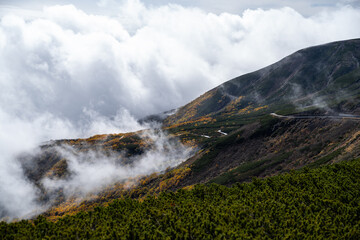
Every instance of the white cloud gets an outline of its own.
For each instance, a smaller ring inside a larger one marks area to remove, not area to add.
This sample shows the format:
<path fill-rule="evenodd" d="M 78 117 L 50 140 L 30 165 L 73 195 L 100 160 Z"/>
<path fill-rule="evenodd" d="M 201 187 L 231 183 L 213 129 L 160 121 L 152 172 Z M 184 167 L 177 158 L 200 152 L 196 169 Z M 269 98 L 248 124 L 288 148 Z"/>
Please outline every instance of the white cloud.
<path fill-rule="evenodd" d="M 157 172 L 162 172 L 168 168 L 176 166 L 191 156 L 192 152 L 191 148 L 184 147 L 180 142 L 174 140 L 170 141 L 167 135 L 162 132 L 146 131 L 141 136 L 142 139 L 151 143 L 153 147 L 145 152 L 143 155 L 133 157 L 131 164 L 125 166 L 118 163 L 121 156 L 115 155 L 109 156 L 101 152 L 80 152 L 68 146 L 64 146 L 56 150 L 68 161 L 68 171 L 71 172 L 71 177 L 64 179 L 56 179 L 44 178 L 43 183 L 48 192 L 55 191 L 62 189 L 67 197 L 77 196 L 84 197 L 88 194 L 100 190 L 104 187 L 116 181 L 121 181 L 138 176 L 142 176 Z"/>
<path fill-rule="evenodd" d="M 39 15 L 22 15 L 22 11 L 16 11 L 12 14 L 2 14 L 0 22 L 0 140 L 1 165 L 0 190 L 0 204 L 17 213 L 24 212 L 25 207 L 18 211 L 10 206 L 9 199 L 22 199 L 22 194 L 33 191 L 33 186 L 22 179 L 22 174 L 14 160 L 14 156 L 22 151 L 31 149 L 44 140 L 60 138 L 86 136 L 92 134 L 139 129 L 132 116 L 139 117 L 179 107 L 211 88 L 231 78 L 268 65 L 301 48 L 332 41 L 360 37 L 360 9 L 351 7 L 338 7 L 307 18 L 291 8 L 246 10 L 239 15 L 227 13 L 219 14 L 208 13 L 196 8 L 187 8 L 176 5 L 166 5 L 158 7 L 148 7 L 138 0 L 125 2 L 115 17 L 92 15 L 70 5 L 46 7 Z M 12 191 L 14 182 L 22 191 Z M 27 204 L 32 205 L 34 199 L 30 195 Z"/>
<path fill-rule="evenodd" d="M 113 0 L 100 0 L 96 3 L 97 5 L 98 6 L 103 8 L 108 7 L 112 5 L 116 5 L 116 2 Z"/>

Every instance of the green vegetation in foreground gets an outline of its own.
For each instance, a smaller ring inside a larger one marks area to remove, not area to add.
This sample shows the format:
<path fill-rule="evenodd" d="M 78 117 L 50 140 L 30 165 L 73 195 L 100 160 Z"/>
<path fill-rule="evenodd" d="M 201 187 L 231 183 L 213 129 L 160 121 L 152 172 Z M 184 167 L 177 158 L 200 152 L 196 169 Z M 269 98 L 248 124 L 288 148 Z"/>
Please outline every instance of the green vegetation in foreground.
<path fill-rule="evenodd" d="M 279 155 L 273 158 L 266 159 L 258 161 L 250 162 L 245 163 L 236 168 L 217 177 L 212 180 L 211 181 L 211 182 L 225 185 L 226 184 L 230 184 L 236 182 L 241 182 L 251 178 L 251 176 L 257 176 L 263 172 L 267 169 L 269 169 L 285 161 L 291 154 L 291 152 L 287 152 L 285 153 L 279 154 Z"/>
<path fill-rule="evenodd" d="M 4 222 L 0 223 L 0 233 L 1 239 L 272 239 L 276 238 L 289 239 L 360 239 L 360 159 L 351 161 L 312 169 L 306 168 L 302 170 L 281 175 L 261 180 L 255 178 L 252 183 L 235 184 L 231 188 L 216 184 L 206 185 L 197 185 L 193 190 L 180 190 L 175 193 L 171 192 L 162 193 L 157 198 L 149 197 L 142 201 L 127 199 L 117 200 L 107 207 L 98 207 L 93 211 L 80 213 L 73 216 L 67 216 L 55 222 L 50 222 L 41 216 L 33 221 L 22 221 L 8 224 Z"/>

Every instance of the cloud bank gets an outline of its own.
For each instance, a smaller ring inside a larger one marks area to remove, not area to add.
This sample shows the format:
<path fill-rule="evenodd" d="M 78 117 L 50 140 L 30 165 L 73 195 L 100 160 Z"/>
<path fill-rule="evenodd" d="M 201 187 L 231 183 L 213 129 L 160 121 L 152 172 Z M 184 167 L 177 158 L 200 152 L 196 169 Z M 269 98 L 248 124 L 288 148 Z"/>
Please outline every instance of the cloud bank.
<path fill-rule="evenodd" d="M 26 181 L 15 158 L 18 153 L 31 150 L 43 141 L 52 139 L 82 137 L 100 133 L 132 131 L 140 128 L 135 119 L 181 106 L 208 90 L 229 79 L 268 65 L 301 48 L 333 41 L 360 37 L 360 9 L 346 6 L 305 17 L 291 8 L 246 10 L 240 15 L 226 13 L 218 14 L 207 13 L 200 9 L 171 5 L 148 7 L 138 0 L 128 0 L 120 7 L 117 16 L 93 15 L 71 5 L 46 7 L 38 16 L 7 13 L 1 16 L 0 23 L 0 202 L 0 208 L 17 216 L 26 215 L 35 201 L 36 189 L 32 184 Z"/>

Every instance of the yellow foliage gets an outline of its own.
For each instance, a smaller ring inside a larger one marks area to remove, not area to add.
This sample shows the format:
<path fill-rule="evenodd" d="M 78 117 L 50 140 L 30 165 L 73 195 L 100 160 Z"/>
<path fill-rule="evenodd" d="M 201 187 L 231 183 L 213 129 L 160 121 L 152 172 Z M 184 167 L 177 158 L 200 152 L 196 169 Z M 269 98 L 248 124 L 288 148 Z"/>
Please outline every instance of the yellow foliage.
<path fill-rule="evenodd" d="M 159 185 L 159 189 L 160 191 L 164 191 L 178 185 L 182 179 L 184 179 L 189 173 L 190 175 L 191 170 L 189 167 L 175 169 L 164 176 L 169 175 L 171 175 L 166 177 L 169 177 L 161 181 Z"/>
<path fill-rule="evenodd" d="M 268 108 L 268 105 L 265 105 L 254 109 L 254 111 L 257 111 Z"/>
<path fill-rule="evenodd" d="M 181 126 L 189 124 L 195 124 L 195 126 L 198 126 L 200 124 L 206 124 L 211 122 L 215 122 L 216 120 L 208 116 L 204 116 L 193 120 L 185 121 L 180 123 L 174 124 L 169 127 L 165 128 L 168 129 L 175 128 Z"/>
<path fill-rule="evenodd" d="M 189 185 L 182 188 L 184 190 L 192 190 L 193 189 L 195 185 Z"/>

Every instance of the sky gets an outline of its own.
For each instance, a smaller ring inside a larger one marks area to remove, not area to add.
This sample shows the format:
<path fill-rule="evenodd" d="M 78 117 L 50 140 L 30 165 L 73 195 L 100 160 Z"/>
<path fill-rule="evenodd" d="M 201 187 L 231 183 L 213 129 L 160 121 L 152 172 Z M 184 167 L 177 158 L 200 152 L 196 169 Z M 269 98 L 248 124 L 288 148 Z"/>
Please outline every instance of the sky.
<path fill-rule="evenodd" d="M 240 14 L 247 9 L 256 9 L 260 8 L 265 10 L 273 8 L 290 7 L 305 16 L 309 16 L 325 9 L 334 9 L 344 5 L 349 5 L 357 8 L 360 4 L 359 0 L 254 0 L 250 1 L 228 0 L 221 1 L 213 0 L 143 0 L 142 2 L 149 7 L 156 7 L 171 4 L 177 4 L 186 7 L 194 7 L 202 9 L 204 11 L 219 14 L 225 12 L 236 14 Z M 117 10 L 119 6 L 125 0 L 92 0 L 88 1 L 84 0 L 32 0 L 1 0 L 0 6 L 7 7 L 15 7 L 25 9 L 39 10 L 44 6 L 72 4 L 78 8 L 81 8 L 89 13 L 113 15 L 117 15 Z"/>
<path fill-rule="evenodd" d="M 17 213 L 23 213 L 15 207 L 22 204 L 13 201 L 35 193 L 32 185 L 25 180 L 15 156 L 22 152 L 30 151 L 43 142 L 53 139 L 85 137 L 97 134 L 133 131 L 145 127 L 139 125 L 135 120 L 150 114 L 158 113 L 180 107 L 214 87 L 233 78 L 269 65 L 302 48 L 329 42 L 360 37 L 360 0 L 277 0 L 256 0 L 250 1 L 228 0 L 221 1 L 209 0 L 192 1 L 188 0 L 121 0 L 75 1 L 59 0 L 0 0 L 0 197 L 0 207 L 5 206 Z M 29 201 L 23 209 L 30 205 L 32 197 Z"/>

